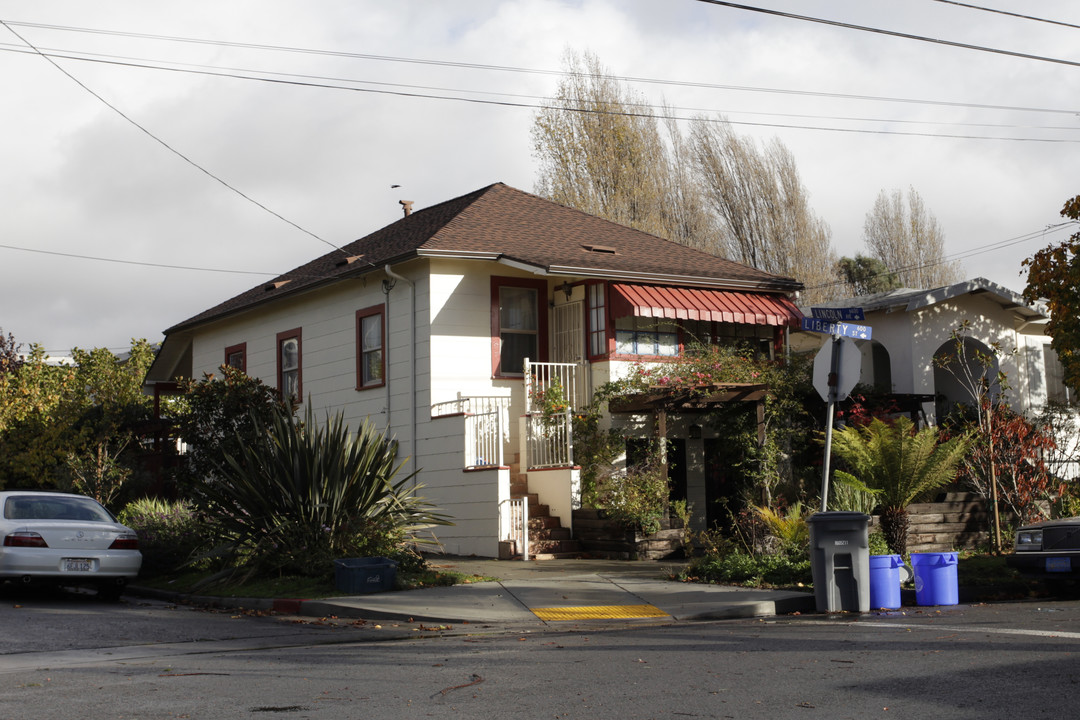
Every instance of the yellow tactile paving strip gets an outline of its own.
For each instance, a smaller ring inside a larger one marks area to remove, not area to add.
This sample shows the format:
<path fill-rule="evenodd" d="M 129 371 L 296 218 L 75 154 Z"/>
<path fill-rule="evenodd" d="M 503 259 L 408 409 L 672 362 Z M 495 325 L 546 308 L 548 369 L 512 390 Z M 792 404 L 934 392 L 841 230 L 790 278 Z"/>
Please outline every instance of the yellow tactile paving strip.
<path fill-rule="evenodd" d="M 532 612 L 543 621 L 564 621 L 604 619 L 650 618 L 671 617 L 666 613 L 650 604 L 638 605 L 595 606 L 573 607 L 531 608 Z"/>

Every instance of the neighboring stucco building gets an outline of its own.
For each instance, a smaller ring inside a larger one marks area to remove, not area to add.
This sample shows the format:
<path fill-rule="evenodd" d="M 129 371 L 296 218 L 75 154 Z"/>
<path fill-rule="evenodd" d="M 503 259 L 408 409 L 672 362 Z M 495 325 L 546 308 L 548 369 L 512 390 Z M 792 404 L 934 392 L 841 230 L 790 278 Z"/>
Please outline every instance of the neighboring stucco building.
<path fill-rule="evenodd" d="M 933 290 L 902 289 L 827 303 L 827 307 L 858 307 L 864 309 L 865 324 L 873 328 L 871 341 L 857 341 L 863 356 L 861 381 L 902 397 L 912 397 L 924 419 L 933 424 L 957 402 L 972 404 L 970 395 L 952 372 L 936 366 L 933 359 L 953 352 L 952 333 L 962 327 L 969 358 L 975 358 L 974 351 L 996 356 L 990 377 L 1000 370 L 1006 374 L 1009 387 L 1006 397 L 1015 411 L 1034 415 L 1049 402 L 1070 402 L 1069 390 L 1063 385 L 1061 367 L 1045 333 L 1048 311 L 1042 305 L 1026 303 L 1021 296 L 982 277 Z M 792 335 L 792 347 L 802 352 L 820 346 L 828 336 L 802 332 Z M 983 371 L 972 362 L 975 375 Z M 995 343 L 1000 351 L 992 353 Z"/>

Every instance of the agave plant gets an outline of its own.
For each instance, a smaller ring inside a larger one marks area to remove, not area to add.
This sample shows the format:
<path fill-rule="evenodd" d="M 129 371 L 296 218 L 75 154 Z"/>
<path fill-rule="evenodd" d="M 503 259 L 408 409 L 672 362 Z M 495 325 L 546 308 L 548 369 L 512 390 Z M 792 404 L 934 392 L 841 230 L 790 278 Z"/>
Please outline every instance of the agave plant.
<path fill-rule="evenodd" d="M 260 442 L 241 444 L 237 455 L 226 455 L 217 476 L 199 488 L 198 503 L 216 520 L 222 544 L 218 550 L 234 560 L 232 570 L 243 570 L 250 574 L 276 571 L 318 575 L 331 571 L 333 558 L 348 556 L 373 546 L 371 532 L 379 532 L 384 540 L 403 540 L 424 526 L 451 524 L 419 495 L 414 473 L 394 481 L 401 465 L 396 462 L 396 444 L 365 419 L 354 436 L 338 414 L 321 425 L 314 422 L 310 408 L 302 422 L 282 411 L 261 428 Z"/>
<path fill-rule="evenodd" d="M 908 505 L 953 481 L 970 444 L 968 436 L 958 436 L 940 443 L 936 427 L 926 427 L 916 431 L 913 422 L 904 415 L 889 423 L 876 418 L 864 427 L 848 426 L 833 435 L 832 451 L 846 462 L 851 472 L 835 471 L 840 480 L 874 494 L 880 509 L 881 530 L 892 553 L 907 554 Z"/>

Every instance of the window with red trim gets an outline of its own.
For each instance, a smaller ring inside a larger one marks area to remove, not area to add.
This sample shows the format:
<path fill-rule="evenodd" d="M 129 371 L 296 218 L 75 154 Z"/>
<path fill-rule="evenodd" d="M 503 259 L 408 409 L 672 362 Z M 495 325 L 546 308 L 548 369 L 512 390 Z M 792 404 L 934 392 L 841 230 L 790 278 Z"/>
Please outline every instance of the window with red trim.
<path fill-rule="evenodd" d="M 385 305 L 377 305 L 356 312 L 357 362 L 357 389 L 364 389 L 385 385 Z"/>
<path fill-rule="evenodd" d="M 523 359 L 528 358 L 532 361 L 546 361 L 548 349 L 547 281 L 524 278 L 491 277 L 491 319 L 493 375 L 501 377 L 523 377 Z"/>
<path fill-rule="evenodd" d="M 600 282 L 586 284 L 586 293 L 588 312 L 588 353 L 591 358 L 606 357 L 609 352 L 607 326 L 607 314 L 606 285 Z"/>
<path fill-rule="evenodd" d="M 246 373 L 246 343 L 240 343 L 225 348 L 225 356 L 224 365 Z"/>
<path fill-rule="evenodd" d="M 296 402 L 302 402 L 302 357 L 301 328 L 291 330 L 277 334 L 277 360 L 278 388 L 283 398 L 290 399 Z"/>

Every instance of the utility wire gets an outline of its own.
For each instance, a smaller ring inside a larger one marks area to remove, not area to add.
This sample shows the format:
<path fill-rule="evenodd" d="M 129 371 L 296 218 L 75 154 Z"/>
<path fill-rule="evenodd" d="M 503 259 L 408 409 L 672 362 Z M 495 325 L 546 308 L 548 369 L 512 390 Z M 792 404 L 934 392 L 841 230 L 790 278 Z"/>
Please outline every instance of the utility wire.
<path fill-rule="evenodd" d="M 318 55 L 404 64 L 415 64 L 439 67 L 557 76 L 567 75 L 566 71 L 536 68 L 496 65 L 357 53 L 285 46 L 280 46 L 157 35 L 76 27 L 17 22 L 10 21 L 11 25 L 71 32 L 98 34 L 235 48 Z M 1053 109 L 906 98 L 785 89 L 627 76 L 609 76 L 616 81 L 679 87 L 773 93 L 787 95 L 912 104 L 920 104 L 955 107 L 1049 113 L 1075 115 L 1079 111 L 1072 109 Z M 576 77 L 591 78 L 600 76 L 588 73 L 574 73 Z"/>
<path fill-rule="evenodd" d="M 343 86 L 313 79 L 302 80 L 244 75 L 234 72 L 220 72 L 179 67 L 151 66 L 157 70 L 295 86 L 414 98 L 460 102 L 474 104 L 533 109 L 565 111 L 591 114 L 678 120 L 690 120 L 694 118 L 665 113 L 622 111 L 550 104 L 541 102 L 530 102 L 463 97 L 442 93 Z M 773 122 L 757 122 L 745 120 L 731 120 L 723 118 L 703 118 L 706 122 L 775 129 L 812 130 L 830 132 L 910 137 L 928 137 L 950 139 L 987 140 L 1045 143 L 1076 143 L 1080 141 L 1075 139 L 991 136 L 951 133 L 941 133 L 832 127 Z M 145 67 L 135 63 L 84 58 L 88 62 L 98 62 L 135 67 Z M 337 246 L 313 235 L 318 239 L 340 250 Z"/>
<path fill-rule="evenodd" d="M 952 0 L 933 0 L 937 2 L 948 4 L 970 9 L 978 10 L 1013 17 L 1056 25 L 1069 28 L 1080 29 L 1080 25 L 1074 24 L 1012 12 L 969 4 Z"/>
<path fill-rule="evenodd" d="M 189 63 L 178 63 L 150 59 L 89 53 L 72 54 L 68 51 L 41 48 L 52 57 L 80 61 L 165 71 L 185 72 L 256 81 L 267 79 L 271 76 L 329 83 L 346 83 L 382 87 L 504 97 L 535 101 L 550 100 L 547 96 L 388 82 L 329 76 L 256 70 L 246 68 Z M 960 122 L 791 113 L 764 112 L 745 110 L 718 110 L 707 108 L 661 105 L 639 102 L 624 102 L 621 106 L 657 112 L 661 109 L 684 113 L 710 113 L 852 122 L 959 127 L 1074 131 L 1080 128 L 1074 125 L 1059 126 L 1047 125 Z M 1075 112 L 1028 108 L 1013 108 L 999 107 L 993 109 L 1041 112 Z M 6 48 L 0 42 L 0 51 L 34 54 L 22 47 Z M 327 84 L 319 86 L 329 89 L 352 90 L 352 86 Z M 766 92 L 786 92 L 781 90 L 760 89 Z M 584 103 L 581 99 L 571 99 L 575 102 Z M 528 107 L 542 107 L 531 103 Z"/>
<path fill-rule="evenodd" d="M 0 248 L 4 249 L 86 260 L 149 267 L 194 271 L 278 277 L 281 273 L 275 273 L 192 266 L 188 266 L 171 264 L 128 260 L 56 251 L 52 251 L 4 244 L 0 244 Z"/>
<path fill-rule="evenodd" d="M 315 239 L 336 249 L 343 252 L 340 247 L 304 228 L 256 200 L 202 166 L 154 134 L 70 73 L 11 27 L 6 21 L 0 20 L 0 24 L 14 35 L 37 55 L 42 58 L 88 93 L 94 97 L 144 134 L 185 162 L 234 193 L 268 213 Z"/>
<path fill-rule="evenodd" d="M 1076 67 L 1080 67 L 1080 61 L 1074 61 L 994 48 L 895 31 L 785 12 L 776 10 L 745 5 L 724 0 L 696 0 L 704 3 L 765 14 L 774 16 L 860 31 L 952 47 L 1001 55 L 1005 56 Z"/>
<path fill-rule="evenodd" d="M 888 269 L 882 273 L 876 273 L 870 277 L 880 277 L 884 275 L 895 274 L 932 267 L 990 252 L 1004 249 L 1008 247 L 1030 241 L 1039 237 L 1044 237 L 1050 232 L 1055 232 L 1066 227 L 1080 224 L 1080 222 L 1070 221 L 1049 225 L 1044 228 L 990 244 L 981 248 L 973 249 L 945 255 L 935 261 L 916 265 L 905 266 L 893 269 Z M 809 286 L 805 289 L 822 289 L 847 284 L 846 280 L 837 280 L 832 282 Z"/>

